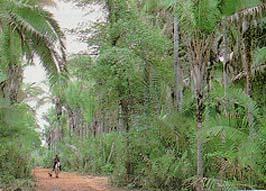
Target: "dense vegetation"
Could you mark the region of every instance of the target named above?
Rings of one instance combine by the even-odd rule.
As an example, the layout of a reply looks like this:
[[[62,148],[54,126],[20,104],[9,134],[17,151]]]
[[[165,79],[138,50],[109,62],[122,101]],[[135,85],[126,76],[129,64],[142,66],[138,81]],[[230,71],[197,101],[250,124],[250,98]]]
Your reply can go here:
[[[41,143],[39,136],[36,130],[37,126],[37,122],[35,118],[35,112],[25,101],[37,96],[40,89],[32,84],[28,85],[22,84],[23,76],[23,71],[26,66],[33,63],[34,57],[38,57],[49,75],[51,84],[57,84],[60,78],[61,74],[64,70],[63,63],[65,63],[64,48],[62,41],[63,37],[63,33],[61,32],[57,23],[52,17],[50,13],[38,7],[35,0],[30,1],[2,0],[0,3],[0,63],[0,148],[0,188],[5,187],[13,191],[17,187],[28,187],[27,190],[29,190],[34,186],[30,180],[31,174],[31,169],[34,164],[33,157],[34,151],[40,147]],[[59,42],[56,48],[53,42]]]
[[[1,78],[2,90],[0,139],[1,143],[0,160],[0,181],[30,176],[29,154],[39,146],[37,134],[31,129],[35,126],[33,114],[23,101],[27,92],[21,85],[19,78],[23,69],[22,58],[26,56],[30,62],[33,54],[38,54],[49,75],[52,97],[55,106],[48,111],[45,117],[47,121],[44,131],[48,149],[39,149],[38,155],[43,156],[37,163],[50,167],[52,157],[59,152],[64,169],[89,173],[110,175],[112,182],[117,185],[146,190],[214,190],[259,189],[266,188],[266,123],[265,112],[266,108],[265,63],[266,58],[265,23],[266,2],[262,0],[168,0],[104,0],[96,2],[104,5],[108,14],[105,23],[97,23],[90,39],[86,39],[89,46],[99,47],[93,55],[72,55],[65,62],[64,49],[62,41],[63,36],[56,23],[47,12],[33,6],[35,2],[24,4],[12,3],[13,7],[6,6],[0,9],[1,26],[1,51],[7,54],[1,54]],[[61,48],[54,47],[49,43],[56,40]],[[24,147],[13,150],[22,142]],[[86,0],[81,3],[94,3]],[[29,16],[30,12],[37,17]],[[10,82],[17,85],[9,86]]]

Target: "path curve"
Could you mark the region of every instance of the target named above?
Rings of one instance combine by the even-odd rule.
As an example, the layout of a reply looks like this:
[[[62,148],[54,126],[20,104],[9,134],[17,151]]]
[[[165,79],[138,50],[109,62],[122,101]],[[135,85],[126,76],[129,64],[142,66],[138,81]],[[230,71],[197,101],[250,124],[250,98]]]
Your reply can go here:
[[[71,173],[61,172],[58,179],[53,175],[52,179],[48,174],[49,170],[50,169],[47,169],[37,168],[33,170],[33,174],[36,179],[37,183],[37,191],[124,191],[120,189],[112,188],[108,183],[108,178],[106,177],[90,176],[82,176],[75,173]]]

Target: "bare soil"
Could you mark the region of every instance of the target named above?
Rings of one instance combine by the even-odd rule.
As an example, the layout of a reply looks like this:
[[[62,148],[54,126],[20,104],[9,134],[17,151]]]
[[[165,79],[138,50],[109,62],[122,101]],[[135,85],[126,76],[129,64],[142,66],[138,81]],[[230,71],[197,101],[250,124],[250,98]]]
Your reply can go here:
[[[55,177],[54,173],[52,178],[48,175],[49,169],[35,168],[33,172],[34,177],[35,175],[37,187],[37,191],[126,191],[116,188],[112,187],[108,182],[108,178],[106,177],[92,176],[82,176],[75,173],[62,172],[59,174],[59,178],[55,178]]]

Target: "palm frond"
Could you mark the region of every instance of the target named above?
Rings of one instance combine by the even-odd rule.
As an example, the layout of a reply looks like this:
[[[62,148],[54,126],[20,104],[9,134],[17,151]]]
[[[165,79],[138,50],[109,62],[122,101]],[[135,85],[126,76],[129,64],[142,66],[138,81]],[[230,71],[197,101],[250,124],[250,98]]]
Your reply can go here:
[[[35,54],[38,55],[50,78],[54,83],[58,80],[54,80],[62,73],[67,71],[65,66],[66,60],[64,41],[64,35],[60,28],[58,24],[52,17],[50,13],[42,9],[37,6],[31,6],[27,4],[23,4],[19,2],[10,1],[12,8],[4,15],[8,23],[12,28],[13,31],[19,34],[23,49],[24,53],[27,55]]]
[[[266,13],[266,3],[262,3],[254,7],[244,9],[238,12],[231,16],[226,18],[228,25],[233,24],[234,24],[237,26],[242,26],[242,30],[243,30],[247,27],[241,25],[245,22],[252,23],[252,21],[256,21],[264,17]]]
[[[266,61],[265,63],[266,57],[266,47],[262,47],[264,48],[260,48],[255,51],[254,56],[255,60],[254,58],[254,65],[252,66],[254,71],[257,72],[263,72],[265,70],[266,66]]]

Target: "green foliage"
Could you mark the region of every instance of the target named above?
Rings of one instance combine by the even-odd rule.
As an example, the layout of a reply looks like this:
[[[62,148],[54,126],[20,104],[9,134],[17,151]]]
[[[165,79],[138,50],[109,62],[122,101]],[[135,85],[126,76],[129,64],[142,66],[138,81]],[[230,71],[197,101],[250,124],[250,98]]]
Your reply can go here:
[[[35,126],[35,120],[33,114],[25,104],[12,105],[11,106],[7,100],[1,99],[0,110],[0,162],[0,187],[7,187],[14,186],[17,179],[29,179],[31,176],[31,170],[34,164],[31,154],[32,150],[39,148],[40,142],[39,137],[36,131],[34,130]],[[28,184],[27,181],[18,182],[16,183],[19,185],[25,182],[25,185]]]
[[[0,29],[4,29],[0,32],[1,44],[0,50],[2,53],[0,58],[1,60],[1,67],[7,66],[12,64],[15,65],[20,65],[23,56],[25,56],[30,63],[33,55],[38,55],[46,71],[51,83],[54,84],[59,81],[60,77],[59,73],[64,71],[65,49],[63,42],[64,36],[57,23],[52,17],[52,15],[32,2],[17,1],[11,0],[5,0],[0,2],[0,11],[1,15],[0,19],[2,24]],[[55,47],[57,43],[59,47]]]
[[[42,9],[32,1],[21,1],[5,0],[0,2],[0,20],[1,24],[0,41],[0,55],[1,86],[0,109],[0,191],[2,187],[8,190],[14,190],[18,188],[28,190],[32,190],[34,186],[31,182],[31,172],[34,162],[32,155],[32,151],[40,146],[39,134],[35,130],[37,125],[32,109],[24,103],[13,103],[21,100],[9,100],[8,93],[22,94],[20,87],[22,83],[19,79],[13,79],[15,84],[9,85],[12,78],[18,78],[23,75],[23,71],[14,71],[14,69],[22,66],[24,57],[28,62],[32,62],[33,56],[37,55],[46,70],[51,83],[60,82],[61,76],[59,73],[63,71],[62,65],[65,59],[64,46],[62,40],[64,35],[60,30],[58,24],[52,17],[50,13]],[[36,92],[31,91],[29,92],[36,96]]]
[[[91,137],[90,139],[82,140],[78,137],[66,137],[64,144],[59,144],[57,148],[57,153],[59,154],[62,164],[64,170],[74,171],[78,171],[82,173],[104,174],[108,175],[113,172],[115,160],[119,158],[124,151],[123,136],[115,133],[105,135],[101,136],[96,139]],[[51,167],[54,153],[53,151],[48,151],[42,154],[42,165],[45,167]]]
[[[91,122],[94,110],[95,104],[95,99],[91,90],[90,89],[86,89],[82,83],[78,83],[72,82],[74,83],[69,83],[67,89],[65,89],[64,93],[65,97],[65,101],[68,105],[70,107],[73,109],[81,108],[84,113],[86,114],[85,117],[85,118],[87,122]]]
[[[130,50],[123,48],[112,48],[108,49],[102,54],[94,68],[94,72],[95,80],[99,83],[104,85],[103,88],[105,91],[105,95],[108,95],[112,97],[117,96],[121,98],[121,96],[129,97],[129,88],[136,89],[141,88],[141,72],[140,72],[143,61],[134,54]]]
[[[254,64],[254,70],[257,71],[261,72],[265,68],[266,52],[266,47],[265,47],[258,49],[255,51],[254,60],[255,61]]]
[[[230,15],[231,15],[240,10],[244,8],[251,7],[253,7],[257,5],[262,2],[259,0],[224,0],[220,1],[220,7],[223,14],[227,16]]]
[[[65,170],[78,171],[84,173],[89,173],[110,175],[112,182],[117,185],[152,191],[163,190],[193,190],[198,180],[196,176],[197,145],[195,112],[196,106],[194,87],[190,88],[191,84],[191,58],[193,53],[190,49],[207,54],[215,54],[210,60],[205,60],[205,55],[196,55],[203,58],[196,58],[200,65],[208,64],[210,76],[203,75],[202,78],[210,77],[209,87],[202,87],[208,93],[204,102],[203,127],[199,134],[203,144],[204,174],[203,182],[205,190],[230,190],[265,187],[265,117],[263,113],[265,109],[265,91],[265,71],[261,70],[259,76],[256,70],[253,74],[253,97],[247,96],[244,90],[244,80],[234,81],[224,90],[222,66],[220,62],[216,62],[216,49],[221,47],[221,38],[215,37],[223,35],[218,29],[224,18],[244,8],[256,6],[261,1],[232,1],[208,0],[196,1],[192,0],[174,1],[170,0],[160,1],[151,0],[147,1],[138,1],[108,0],[107,7],[110,12],[109,21],[94,40],[100,47],[98,56],[94,58],[86,56],[75,56],[69,62],[69,69],[70,79],[67,87],[59,87],[55,95],[60,94],[67,112],[62,115],[66,123],[60,127],[66,130],[63,139],[53,143],[61,158]],[[176,112],[174,105],[174,84],[172,32],[168,33],[164,31],[172,31],[173,19],[174,16],[178,16],[180,27],[180,60],[184,74],[183,108],[181,112]],[[80,115],[74,120],[85,122],[84,126],[73,125],[78,131],[85,127],[89,132],[85,135],[71,134],[69,111],[78,111]],[[235,59],[233,54],[233,60],[227,65],[230,79],[245,70]],[[57,121],[55,111],[47,113],[51,123],[46,128],[46,135],[52,134]],[[264,48],[255,51],[254,58],[254,64],[264,65]],[[233,43],[228,48],[234,52],[240,47],[231,47],[238,43],[239,32],[235,28],[232,32]],[[43,165],[50,166],[54,151],[44,152]],[[203,43],[210,39],[215,42],[206,43],[206,50],[195,50],[192,41]],[[249,121],[248,114],[252,115],[253,120]],[[250,133],[253,128],[255,133]],[[211,35],[215,38],[207,38]],[[235,55],[239,55],[238,49]]]
[[[197,36],[202,37],[203,34],[207,35],[211,33],[216,30],[217,24],[220,22],[221,18],[221,14],[219,10],[219,1],[217,0],[205,0],[201,1],[186,0],[182,1],[181,1],[179,7],[178,5],[178,10],[180,21],[181,22],[183,27],[182,28],[187,35],[193,36]]]

